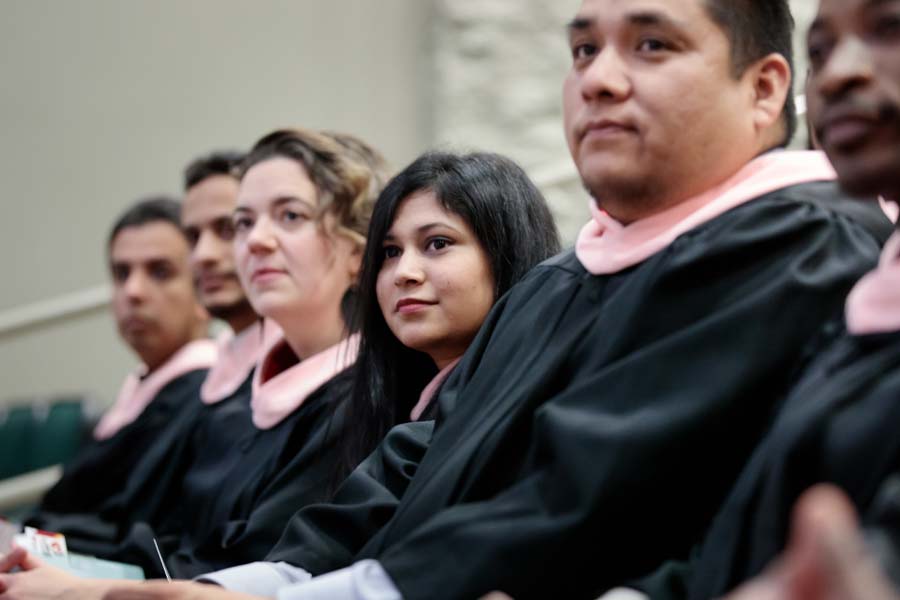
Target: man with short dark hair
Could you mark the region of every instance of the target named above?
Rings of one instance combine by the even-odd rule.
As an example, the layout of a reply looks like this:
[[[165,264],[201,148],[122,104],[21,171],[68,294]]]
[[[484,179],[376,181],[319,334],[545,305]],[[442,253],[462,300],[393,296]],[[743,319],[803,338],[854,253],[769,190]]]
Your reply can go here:
[[[141,359],[143,366],[126,378],[115,404],[105,413],[94,431],[94,439],[67,467],[61,480],[44,497],[38,513],[29,521],[36,526],[51,527],[58,514],[89,513],[96,511],[111,497],[118,493],[143,455],[165,429],[190,405],[216,356],[215,346],[205,337],[208,317],[196,298],[189,262],[189,245],[180,225],[180,206],[176,201],[166,198],[152,198],[138,203],[126,211],[113,226],[108,241],[109,268],[113,284],[112,307],[120,335]]]
[[[253,431],[250,409],[251,375],[263,342],[261,321],[248,301],[237,278],[232,243],[233,235],[232,216],[237,200],[238,186],[237,169],[242,157],[237,153],[214,153],[194,160],[185,171],[185,197],[181,206],[168,202],[163,206],[170,221],[180,215],[180,228],[188,244],[190,274],[200,302],[210,314],[225,321],[230,327],[219,336],[217,358],[195,393],[150,444],[142,448],[142,458],[132,465],[128,478],[90,514],[82,514],[61,505],[55,515],[42,514],[31,522],[65,534],[70,550],[111,558],[122,557],[145,567],[159,565],[151,537],[162,539],[165,534],[182,533],[187,525],[181,521],[182,511],[178,509],[187,493],[199,494],[196,488],[216,484],[208,478],[217,471],[217,462],[238,439]],[[150,216],[161,207],[146,205],[118,225],[125,226]],[[148,558],[145,546],[144,541],[151,543]],[[154,533],[145,541],[147,531]]]

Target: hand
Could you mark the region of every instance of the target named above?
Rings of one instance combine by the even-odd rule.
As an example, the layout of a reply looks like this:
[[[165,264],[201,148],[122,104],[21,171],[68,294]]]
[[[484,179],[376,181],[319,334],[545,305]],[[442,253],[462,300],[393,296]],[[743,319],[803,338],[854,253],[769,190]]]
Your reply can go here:
[[[861,537],[853,506],[843,493],[834,486],[815,486],[799,500],[794,513],[791,537],[783,557],[761,576],[735,591],[727,600],[900,600],[900,596],[882,573],[878,564],[868,552]]]
[[[37,559],[26,553],[14,550],[2,561],[4,566],[20,566],[24,572],[11,574],[7,573],[0,575],[0,600],[99,600],[102,596],[104,587],[108,582],[78,578],[54,567],[47,566]]]
[[[214,585],[186,582],[177,582],[151,581],[144,583],[123,584],[112,588],[103,596],[101,600],[258,600],[257,597],[229,591]]]
[[[496,591],[482,597],[481,600],[512,600],[512,598],[505,594],[501,592],[496,592]]]
[[[33,569],[44,565],[41,561],[30,554],[25,550],[15,546],[10,553],[4,556],[0,557],[0,574],[8,573],[13,569],[17,567],[21,570],[25,571]]]

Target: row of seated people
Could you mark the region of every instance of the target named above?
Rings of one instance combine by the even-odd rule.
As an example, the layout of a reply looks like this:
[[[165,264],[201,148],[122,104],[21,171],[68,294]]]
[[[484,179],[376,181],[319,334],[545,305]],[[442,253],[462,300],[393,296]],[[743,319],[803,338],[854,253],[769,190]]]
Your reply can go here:
[[[547,205],[521,169],[499,155],[428,152],[388,181],[378,153],[349,135],[294,129],[267,134],[239,163],[207,177],[189,176],[179,224],[173,206],[141,205],[115,226],[108,245],[121,332],[147,365],[94,432],[98,440],[69,470],[29,522],[66,533],[71,548],[141,565],[150,576],[163,575],[153,543],[159,541],[168,573],[198,583],[131,583],[73,578],[16,549],[0,565],[0,592],[7,598],[477,598],[494,590],[516,598],[594,598],[622,587],[653,597],[715,598],[764,573],[736,594],[741,598],[889,598],[898,563],[894,437],[900,304],[893,285],[899,243],[874,198],[900,198],[900,1],[823,0],[809,36],[808,110],[824,154],[780,150],[793,134],[791,16],[787,1],[675,0],[585,0],[568,29],[573,60],[564,88],[565,133],[591,202],[592,216],[572,251],[561,253]],[[804,503],[790,544],[792,506],[807,488],[822,481],[838,484],[870,523],[869,547],[859,540],[846,504],[827,490]],[[189,284],[193,275],[201,304],[236,330],[210,353]],[[185,301],[164,329],[138,307]],[[833,544],[834,528],[855,552]],[[763,572],[787,546],[783,561]]]

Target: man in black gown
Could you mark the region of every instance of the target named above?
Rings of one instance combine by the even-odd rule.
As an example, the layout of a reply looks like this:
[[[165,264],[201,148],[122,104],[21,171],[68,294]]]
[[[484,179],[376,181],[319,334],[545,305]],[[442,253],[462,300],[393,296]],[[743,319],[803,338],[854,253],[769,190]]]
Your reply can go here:
[[[878,268],[860,281],[847,299],[845,331],[821,353],[781,409],[772,428],[741,475],[679,586],[674,589],[645,588],[652,597],[717,597],[761,572],[784,550],[784,558],[764,576],[736,592],[736,598],[795,598],[814,599],[897,598],[900,594],[900,450],[897,433],[900,428],[900,272],[897,262],[900,238],[896,233],[886,246]],[[837,170],[842,187],[856,195],[900,200],[900,1],[822,0],[807,39],[811,69],[807,90],[810,121],[821,144]],[[853,512],[860,513],[863,535],[855,531]],[[799,501],[805,489],[823,483]]]
[[[189,261],[189,244],[180,226],[180,206],[175,200],[156,198],[138,203],[125,212],[112,228],[108,243],[109,268],[113,284],[112,308],[120,335],[142,361],[142,367],[127,378],[115,404],[103,417],[94,432],[94,438],[66,468],[62,478],[46,495],[37,514],[30,521],[37,527],[52,528],[55,513],[93,513],[124,486],[135,466],[166,428],[188,409],[216,356],[215,346],[206,337],[208,314],[197,301]]]

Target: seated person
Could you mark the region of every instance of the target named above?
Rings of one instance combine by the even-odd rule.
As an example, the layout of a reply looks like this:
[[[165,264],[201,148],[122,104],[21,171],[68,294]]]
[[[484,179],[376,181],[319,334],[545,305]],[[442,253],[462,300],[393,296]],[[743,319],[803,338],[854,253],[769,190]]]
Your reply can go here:
[[[37,513],[29,519],[31,525],[48,529],[58,514],[95,512],[124,486],[142,457],[152,448],[164,448],[174,440],[166,433],[174,423],[192,418],[199,389],[216,357],[216,345],[206,338],[207,313],[197,301],[189,262],[190,246],[180,224],[180,207],[175,200],[159,198],[139,202],[125,212],[113,226],[107,245],[110,272],[113,283],[112,308],[120,335],[144,363],[127,377],[113,406],[105,413],[94,431],[93,440],[66,467],[62,478],[44,497]]]

